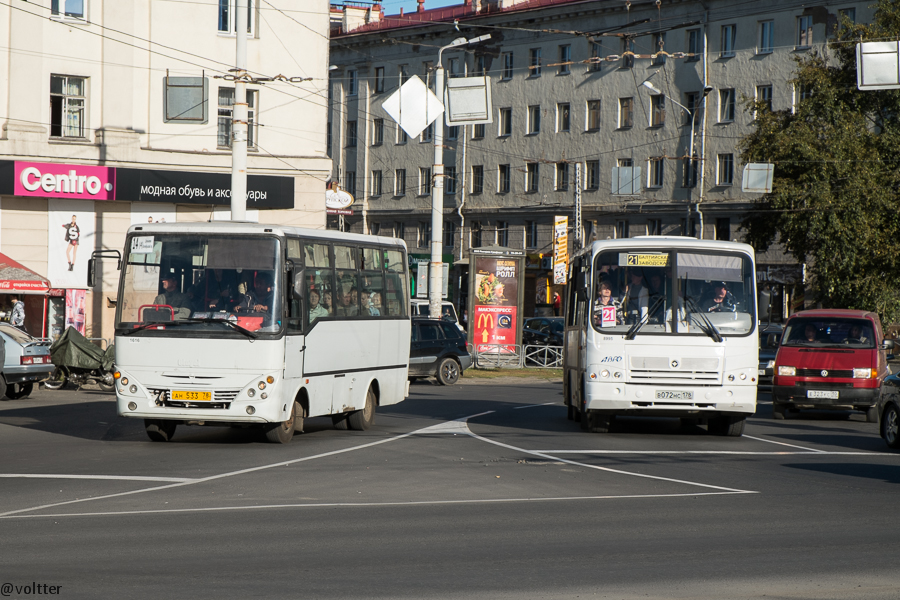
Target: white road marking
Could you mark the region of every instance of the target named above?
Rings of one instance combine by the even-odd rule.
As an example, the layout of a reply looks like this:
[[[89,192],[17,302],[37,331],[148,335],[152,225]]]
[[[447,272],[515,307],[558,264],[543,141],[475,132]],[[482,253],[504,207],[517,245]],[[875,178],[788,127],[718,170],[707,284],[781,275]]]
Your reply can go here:
[[[631,454],[646,455],[681,455],[686,454],[709,455],[751,455],[770,456],[793,455],[825,455],[829,456],[838,455],[861,456],[877,456],[900,457],[900,455],[883,453],[867,452],[852,452],[808,451],[801,452],[793,451],[770,452],[752,451],[679,451],[662,450],[658,451],[630,450],[533,450],[533,452],[540,452],[552,455],[566,454],[611,455],[627,455]]]
[[[558,402],[549,402],[547,403],[530,405],[524,406],[514,407],[513,410],[517,410],[522,409],[537,407],[552,405],[557,405],[563,406]]]
[[[146,481],[169,482],[193,482],[193,478],[154,477],[146,476],[124,476],[102,475],[82,475],[60,474],[0,474],[0,478],[23,478],[46,479],[72,479],[95,480]]]
[[[41,514],[37,515],[16,515],[0,517],[0,519],[24,519],[132,515],[171,513],[185,513],[231,511],[260,510],[296,508],[361,507],[369,508],[376,507],[446,505],[538,502],[561,501],[595,500],[638,499],[715,496],[754,493],[739,491],[732,492],[723,491],[719,492],[701,492],[670,494],[622,495],[533,498],[513,498],[462,500],[442,500],[426,501],[355,503],[344,502],[330,503],[283,504],[189,508],[76,513]]]
[[[810,448],[792,444],[765,439],[747,435],[744,435],[746,438],[769,443],[791,447],[797,448],[808,451],[814,453],[826,453],[826,451]]]

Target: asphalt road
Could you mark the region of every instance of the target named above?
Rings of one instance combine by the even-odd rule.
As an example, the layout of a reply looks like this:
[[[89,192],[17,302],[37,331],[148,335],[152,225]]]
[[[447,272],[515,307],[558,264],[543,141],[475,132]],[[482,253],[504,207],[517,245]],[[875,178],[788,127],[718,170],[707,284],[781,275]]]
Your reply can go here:
[[[171,444],[150,443],[140,422],[117,418],[111,396],[95,391],[36,391],[30,399],[0,402],[0,596],[20,599],[49,594],[62,598],[483,598],[487,599],[574,598],[895,598],[900,596],[900,574],[892,561],[900,552],[896,486],[900,481],[900,454],[890,451],[861,415],[817,413],[775,422],[765,395],[741,439],[721,438],[669,419],[625,419],[614,434],[586,434],[565,417],[560,384],[535,381],[464,381],[451,388],[417,382],[408,401],[379,411],[375,427],[367,432],[335,431],[327,419],[308,419],[305,433],[283,446],[268,444],[253,430],[180,427]]]

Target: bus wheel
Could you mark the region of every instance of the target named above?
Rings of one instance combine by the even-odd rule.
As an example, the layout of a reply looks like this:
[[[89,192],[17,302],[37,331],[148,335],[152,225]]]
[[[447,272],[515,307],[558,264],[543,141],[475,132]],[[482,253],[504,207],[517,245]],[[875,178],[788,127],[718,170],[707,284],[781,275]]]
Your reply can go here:
[[[333,414],[331,418],[332,418],[333,427],[338,430],[348,430],[348,413],[340,413],[338,414]]]
[[[150,440],[156,442],[166,442],[171,440],[174,435],[177,425],[176,421],[144,419],[145,430]]]
[[[295,419],[299,414],[302,419],[302,409],[298,403],[294,401],[292,406],[292,410],[289,419],[286,421],[267,425],[265,434],[268,441],[272,443],[279,443],[284,444],[290,442],[294,433],[294,425]]]
[[[586,411],[582,416],[582,428],[586,431],[593,433],[608,433],[610,430],[612,422],[612,416],[604,414],[599,414],[594,411]]]
[[[740,417],[724,416],[709,419],[708,428],[709,433],[716,435],[734,437],[739,437],[743,435],[746,417]]]
[[[570,421],[574,420],[575,416],[575,410],[573,406],[569,405],[566,406],[567,410],[567,420],[571,420]]]
[[[346,421],[350,429],[355,430],[368,430],[374,424],[375,416],[375,410],[376,400],[374,390],[370,386],[366,398],[366,403],[364,409],[355,411],[349,414]]]

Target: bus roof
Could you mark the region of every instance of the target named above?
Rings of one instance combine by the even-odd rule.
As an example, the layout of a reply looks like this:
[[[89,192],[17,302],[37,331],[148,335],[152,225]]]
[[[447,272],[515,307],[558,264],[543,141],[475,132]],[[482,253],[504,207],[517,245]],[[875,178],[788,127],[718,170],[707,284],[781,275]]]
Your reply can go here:
[[[691,237],[679,236],[640,236],[636,237],[593,241],[591,248],[592,254],[608,249],[618,248],[627,249],[675,249],[679,248],[701,250],[741,252],[755,257],[755,249],[746,243],[712,240],[703,240]]]
[[[271,224],[248,222],[222,221],[210,222],[150,223],[132,225],[128,230],[129,234],[140,232],[149,234],[176,233],[219,234],[263,234],[267,233],[282,236],[290,235],[309,238],[338,241],[396,246],[406,248],[405,242],[397,238],[349,233],[330,230],[306,228]]]

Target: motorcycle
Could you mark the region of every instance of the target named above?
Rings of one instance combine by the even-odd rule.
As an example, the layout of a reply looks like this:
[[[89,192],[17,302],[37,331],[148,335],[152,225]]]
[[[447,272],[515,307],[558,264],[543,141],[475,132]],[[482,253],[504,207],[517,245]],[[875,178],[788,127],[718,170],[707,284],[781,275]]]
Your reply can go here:
[[[115,390],[114,369],[114,346],[110,345],[105,351],[89,341],[74,328],[70,326],[51,346],[50,351],[51,361],[56,367],[44,384],[47,389],[64,389],[70,383],[79,388],[90,382],[97,383],[102,391],[111,392]]]

